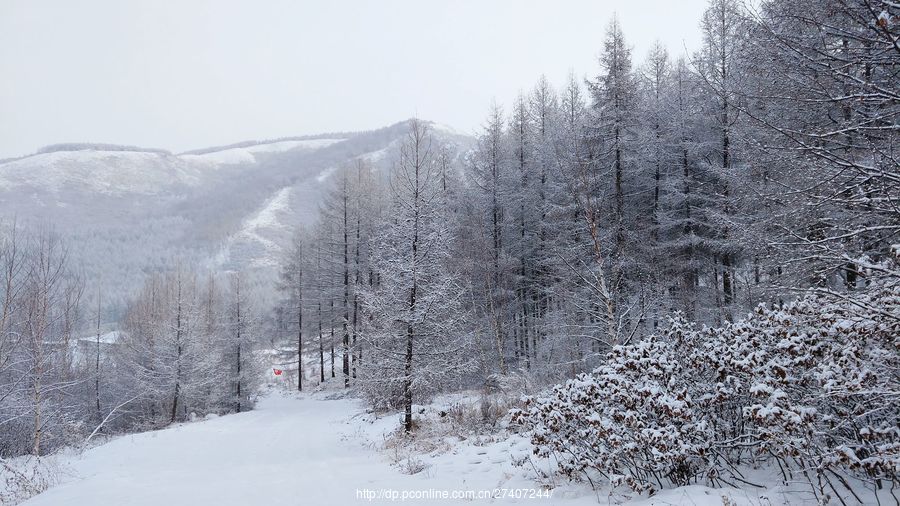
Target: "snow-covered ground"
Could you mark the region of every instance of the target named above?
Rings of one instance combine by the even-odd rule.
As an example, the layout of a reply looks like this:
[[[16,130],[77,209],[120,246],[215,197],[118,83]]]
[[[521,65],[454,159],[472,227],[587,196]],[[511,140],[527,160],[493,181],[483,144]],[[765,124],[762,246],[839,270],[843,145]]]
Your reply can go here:
[[[24,504],[35,505],[88,504],[98,506],[140,505],[167,506],[184,505],[345,504],[355,501],[355,488],[380,480],[387,484],[395,473],[391,467],[373,462],[371,452],[347,440],[354,426],[347,421],[358,408],[353,400],[325,401],[310,397],[298,399],[275,394],[264,398],[254,411],[176,426],[163,430],[121,437],[84,453],[82,457],[69,462],[73,476]]]
[[[282,141],[262,143],[245,147],[224,149],[201,154],[185,154],[179,155],[180,159],[212,167],[217,167],[229,165],[254,163],[258,160],[256,155],[270,153],[279,153],[296,149],[311,150],[322,148],[345,140],[344,139],[315,139],[288,141]]]
[[[256,505],[274,504],[331,505],[400,502],[407,504],[558,504],[573,505],[614,504],[627,499],[620,495],[596,494],[586,486],[555,479],[553,491],[547,491],[534,478],[541,470],[542,463],[520,465],[529,452],[528,443],[520,438],[447,437],[445,443],[421,454],[407,454],[385,443],[398,424],[397,416],[377,417],[365,411],[360,401],[348,398],[328,399],[326,394],[287,394],[275,391],[262,398],[253,411],[174,426],[163,430],[124,436],[75,456],[60,457],[61,483],[24,503],[30,506],[83,505],[101,506]],[[711,505],[734,504],[781,504],[776,496],[768,500],[736,490],[724,491],[697,486],[661,492],[654,497],[627,501],[634,506],[673,504]],[[444,494],[469,494],[469,498],[426,499]],[[485,493],[503,498],[470,496]]]

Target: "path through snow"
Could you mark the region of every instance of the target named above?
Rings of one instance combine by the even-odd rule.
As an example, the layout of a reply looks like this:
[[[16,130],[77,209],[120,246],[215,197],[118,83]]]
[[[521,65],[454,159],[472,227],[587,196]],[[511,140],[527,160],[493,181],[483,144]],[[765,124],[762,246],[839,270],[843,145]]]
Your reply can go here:
[[[319,505],[356,503],[356,488],[380,481],[385,486],[406,477],[346,436],[352,426],[345,422],[359,409],[355,400],[296,399],[274,395],[262,400],[254,411],[186,424],[159,431],[125,436],[86,452],[82,458],[71,463],[76,476],[25,503],[30,506],[70,505],[117,506],[238,505]]]
[[[145,433],[124,436],[90,450],[68,462],[72,475],[56,486],[24,503],[29,506],[87,505],[96,506],[280,506],[389,504],[385,499],[358,497],[358,490],[392,494],[404,491],[493,491],[497,489],[535,489],[539,485],[525,477],[521,468],[511,466],[509,455],[527,450],[521,437],[482,445],[459,444],[448,452],[422,456],[427,464],[424,470],[414,475],[403,474],[389,463],[388,456],[371,447],[383,441],[383,434],[398,425],[396,416],[372,421],[370,415],[363,416],[360,401],[352,399],[324,400],[316,395],[299,397],[272,394],[262,399],[255,410]],[[399,504],[514,504],[583,506],[598,504],[598,497],[584,487],[559,487],[551,497],[453,500],[395,500]],[[723,491],[696,487],[665,491],[650,499],[630,501],[629,506],[672,504],[721,505]],[[741,505],[756,504],[760,501],[733,490],[732,502]],[[617,503],[614,497],[601,497],[599,503]]]

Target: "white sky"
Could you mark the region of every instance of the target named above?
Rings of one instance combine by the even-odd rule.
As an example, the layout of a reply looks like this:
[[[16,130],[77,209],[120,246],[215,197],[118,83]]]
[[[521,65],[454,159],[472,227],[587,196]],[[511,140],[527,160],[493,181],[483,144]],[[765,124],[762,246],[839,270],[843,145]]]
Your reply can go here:
[[[156,147],[177,151],[247,140],[334,131],[378,128],[415,115],[473,133],[480,127],[493,99],[508,105],[520,90],[529,90],[543,72],[555,85],[562,85],[570,69],[580,76],[594,75],[605,28],[615,11],[639,63],[655,39],[663,41],[673,55],[699,46],[698,22],[706,0],[292,0],[0,0],[0,158],[27,154],[46,144],[65,142],[101,142]]]

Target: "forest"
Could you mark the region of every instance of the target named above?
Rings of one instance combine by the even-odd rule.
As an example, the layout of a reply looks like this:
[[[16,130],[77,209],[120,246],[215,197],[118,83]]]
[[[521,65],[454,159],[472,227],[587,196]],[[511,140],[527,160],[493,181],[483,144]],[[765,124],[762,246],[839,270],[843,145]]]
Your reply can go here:
[[[359,395],[377,412],[399,412],[402,431],[416,437],[417,406],[442,393],[520,385],[525,394],[508,415],[510,426],[529,437],[536,455],[555,455],[561,475],[649,492],[685,485],[753,486],[747,467],[770,466],[787,480],[807,481],[819,501],[847,496],[862,504],[900,485],[900,49],[900,5],[878,0],[768,0],[752,7],[737,0],[711,0],[699,24],[703,47],[683,57],[658,43],[647,55],[634,55],[622,27],[614,17],[598,40],[598,62],[585,81],[574,72],[561,88],[542,77],[512,102],[489,109],[472,149],[435,137],[430,121],[410,119],[404,141],[389,153],[391,170],[381,170],[362,157],[338,169],[313,226],[298,228],[279,268],[274,308],[253,293],[265,289],[243,272],[216,272],[183,263],[146,277],[117,323],[114,346],[103,340],[99,308],[84,303],[92,285],[67,260],[64,233],[20,231],[8,222],[0,245],[0,457],[43,454],[108,433],[140,431],[199,416],[252,409],[266,352],[282,358],[297,391],[337,384]]]

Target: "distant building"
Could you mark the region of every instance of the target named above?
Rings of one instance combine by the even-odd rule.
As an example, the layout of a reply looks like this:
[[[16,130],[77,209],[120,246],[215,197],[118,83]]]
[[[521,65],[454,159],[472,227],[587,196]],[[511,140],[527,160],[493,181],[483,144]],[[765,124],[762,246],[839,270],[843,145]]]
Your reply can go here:
[[[73,349],[73,363],[85,366],[91,366],[96,358],[97,354],[98,340],[97,335],[78,338]],[[118,343],[123,334],[121,331],[111,331],[100,335],[99,340],[99,350],[102,362],[109,357],[110,353]]]

